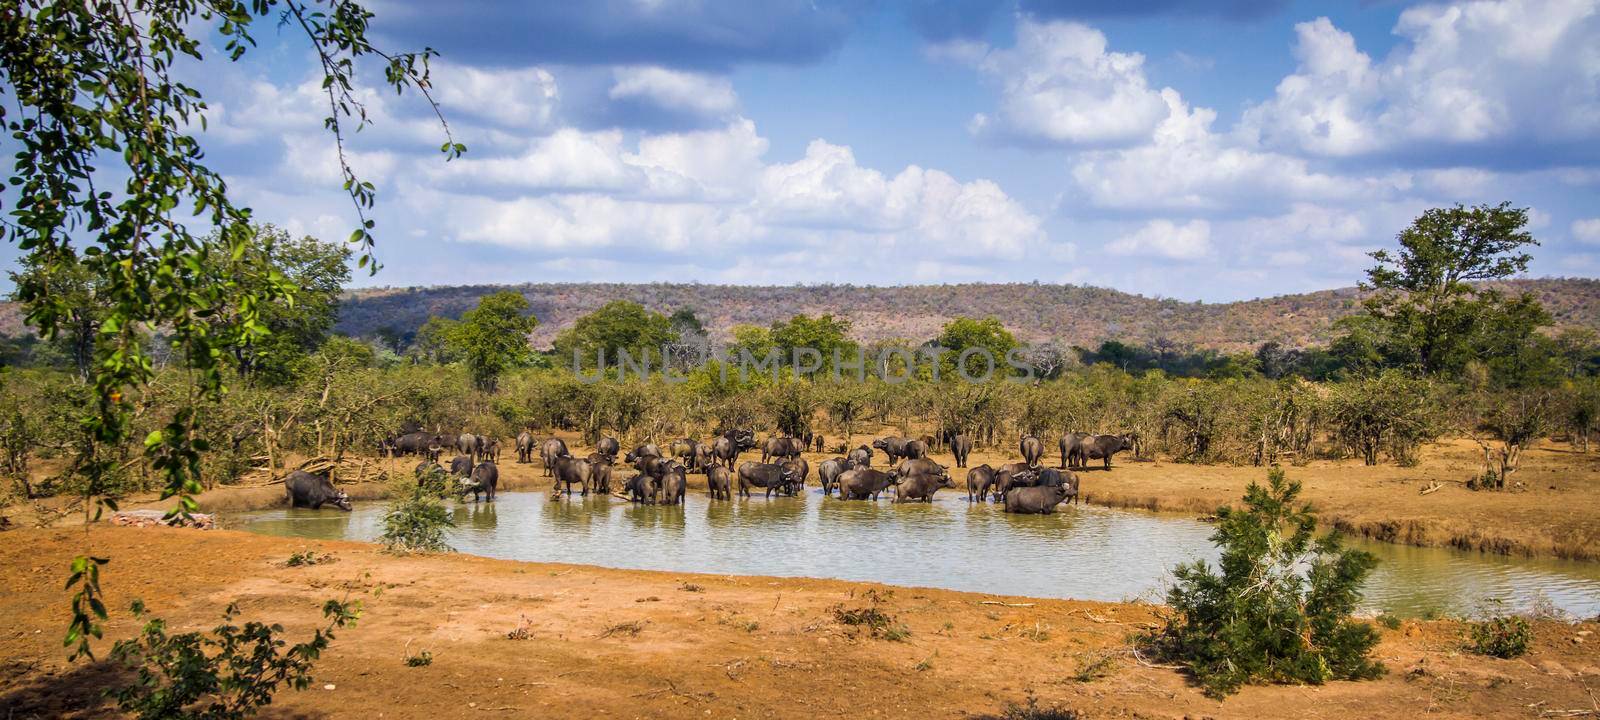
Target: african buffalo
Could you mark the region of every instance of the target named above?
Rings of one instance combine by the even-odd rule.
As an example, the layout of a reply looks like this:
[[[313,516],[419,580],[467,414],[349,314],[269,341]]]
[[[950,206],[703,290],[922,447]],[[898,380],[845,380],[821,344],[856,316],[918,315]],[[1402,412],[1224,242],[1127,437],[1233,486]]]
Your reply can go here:
[[[657,455],[649,455],[635,456],[631,453],[626,457],[636,470],[660,481],[674,463],[671,459],[661,457]]]
[[[672,442],[669,446],[669,452],[671,456],[682,460],[687,468],[693,469],[699,443],[693,439],[680,439]]]
[[[996,501],[1002,500],[1006,492],[1015,487],[1034,486],[1039,473],[1037,469],[1021,462],[1005,464],[995,470],[994,491]]]
[[[553,476],[553,466],[559,458],[571,456],[564,442],[558,438],[549,438],[541,443],[540,450],[541,459],[544,466],[544,475]]]
[[[839,498],[843,500],[864,500],[868,499],[877,500],[884,489],[899,484],[900,480],[897,471],[883,472],[866,468],[859,468],[847,471],[839,477]]]
[[[1104,469],[1110,470],[1112,456],[1118,452],[1125,450],[1135,450],[1136,437],[1126,435],[1093,435],[1083,440],[1078,447],[1079,466],[1086,466],[1088,460],[1099,459],[1104,460]]]
[[[862,445],[857,448],[849,452],[847,458],[857,467],[866,468],[870,468],[872,455],[872,448],[866,445]]]
[[[712,464],[705,468],[706,479],[708,490],[713,499],[731,500],[731,484],[728,470],[720,465]]]
[[[973,443],[971,439],[964,435],[955,435],[950,442],[950,447],[956,463],[956,468],[966,468],[968,457],[973,447]]]
[[[481,444],[481,459],[485,461],[494,462],[498,462],[500,454],[500,444],[498,439],[491,437],[480,436]]]
[[[969,501],[984,501],[988,499],[988,494],[995,481],[995,471],[989,464],[983,464],[969,470],[966,481]]]
[[[624,458],[625,462],[632,464],[636,463],[640,458],[652,456],[657,457],[664,457],[658,446],[652,443],[646,443],[638,446],[633,450],[625,454]]]
[[[479,436],[469,433],[461,433],[456,439],[453,446],[458,453],[471,456],[476,459],[481,451],[481,442]]]
[[[390,457],[410,455],[418,455],[426,457],[431,460],[437,460],[439,445],[434,433],[414,432],[398,436],[384,441],[383,445]]]
[[[449,471],[450,477],[458,479],[464,479],[469,477],[473,469],[473,461],[471,457],[463,455],[455,456],[451,461]]]
[[[661,487],[661,502],[673,505],[683,503],[685,497],[687,484],[686,471],[683,465],[674,463],[663,477]]]
[[[928,474],[936,476],[947,476],[947,467],[925,457],[903,460],[896,468],[900,476],[906,477],[914,473]]]
[[[614,458],[620,450],[620,444],[615,438],[609,437],[604,437],[597,442],[596,447],[597,451],[610,457]]]
[[[529,431],[523,431],[517,436],[515,445],[518,463],[530,463],[534,449],[534,437]]]
[[[611,493],[612,463],[612,458],[596,451],[590,454],[586,459],[590,466],[590,481],[595,493]]]
[[[768,463],[774,458],[786,458],[797,457],[804,451],[804,445],[801,440],[791,437],[784,436],[768,438],[762,445],[762,463]]]
[[[796,457],[779,462],[792,475],[794,481],[788,488],[789,494],[795,494],[803,487],[809,474],[809,463],[801,457]]]
[[[1010,490],[1004,495],[1004,511],[1009,513],[1052,514],[1056,507],[1068,497],[1068,490],[1061,486],[1038,486],[1034,487],[1021,487]]]
[[[284,480],[287,495],[292,507],[319,509],[325,504],[330,504],[348,513],[352,508],[347,492],[336,489],[327,475],[315,475],[301,470],[297,470],[290,473]]]
[[[1062,435],[1058,443],[1061,456],[1060,468],[1064,469],[1074,466],[1077,462],[1078,455],[1083,441],[1091,436],[1086,433],[1070,432]]]
[[[581,496],[588,496],[592,468],[588,461],[570,456],[563,456],[556,459],[553,471],[554,480],[553,494],[560,496],[563,492],[563,486],[566,494],[570,498],[570,486],[574,483],[580,484]]]
[[[818,472],[820,481],[825,495],[831,495],[833,489],[837,482],[838,477],[848,470],[853,469],[857,466],[848,458],[841,457],[826,460],[819,464]]]
[[[704,443],[697,443],[695,449],[695,453],[689,466],[691,470],[705,473],[713,466],[717,464],[712,446]]]
[[[906,502],[919,501],[931,503],[934,495],[938,489],[956,487],[947,475],[939,474],[915,473],[904,477],[896,490],[896,502]]]
[[[629,478],[624,484],[624,490],[628,493],[630,500],[644,504],[656,504],[659,498],[660,484],[654,479],[647,475],[637,474]]]
[[[770,498],[773,491],[777,490],[781,493],[796,481],[792,476],[793,470],[781,465],[747,461],[740,464],[737,471],[739,496],[748,498],[750,487],[764,488],[766,497]]]
[[[825,452],[825,439],[823,435],[817,434],[813,439],[813,447],[815,452],[820,453]]]
[[[726,431],[717,437],[713,443],[713,453],[716,458],[724,463],[731,472],[734,468],[734,464],[739,454],[755,447],[754,432],[747,430],[735,430]]]
[[[883,451],[891,465],[900,459],[906,459],[914,457],[906,446],[913,441],[900,437],[891,437],[878,438],[872,442],[872,447]]]
[[[478,502],[480,492],[484,494],[485,501],[494,502],[498,480],[498,469],[494,463],[485,461],[480,463],[472,469],[470,479],[470,491],[473,495],[474,503]]]
[[[1036,467],[1044,451],[1044,447],[1042,443],[1036,436],[1030,435],[1024,435],[1019,442],[1020,453],[1029,467]]]

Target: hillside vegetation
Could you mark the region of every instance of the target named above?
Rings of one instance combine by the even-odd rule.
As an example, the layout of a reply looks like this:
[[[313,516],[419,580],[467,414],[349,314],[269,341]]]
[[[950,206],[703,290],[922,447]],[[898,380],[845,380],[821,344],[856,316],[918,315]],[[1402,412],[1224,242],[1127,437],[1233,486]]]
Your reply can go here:
[[[540,323],[533,336],[535,346],[547,349],[558,332],[570,327],[577,318],[615,299],[631,300],[663,314],[682,307],[692,307],[716,339],[727,339],[734,324],[770,325],[799,313],[814,315],[829,313],[850,319],[853,336],[864,342],[893,338],[920,340],[934,337],[953,316],[996,317],[1022,341],[1052,339],[1088,347],[1105,340],[1146,343],[1160,339],[1230,352],[1249,350],[1270,339],[1288,346],[1322,345],[1333,339],[1332,322],[1360,309],[1360,292],[1351,288],[1217,304],[1160,299],[1089,286],[1038,284],[984,284],[880,287],[837,285],[773,287],[684,284],[545,283],[504,286],[491,285],[362,289],[346,293],[335,330],[351,336],[369,336],[386,327],[402,333],[413,331],[433,315],[456,318],[493,291],[510,290],[524,294]],[[1556,327],[1580,326],[1600,329],[1600,279],[1539,279],[1502,282],[1512,290],[1533,292],[1554,317]]]

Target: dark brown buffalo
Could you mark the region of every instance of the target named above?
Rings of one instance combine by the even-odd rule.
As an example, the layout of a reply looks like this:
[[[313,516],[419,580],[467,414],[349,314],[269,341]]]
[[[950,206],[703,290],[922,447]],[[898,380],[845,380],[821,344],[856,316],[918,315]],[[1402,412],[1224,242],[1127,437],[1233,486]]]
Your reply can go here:
[[[814,436],[812,445],[815,452],[820,453],[824,452],[826,444],[824,435],[818,434]]]
[[[517,463],[531,463],[534,450],[534,436],[529,431],[523,431],[517,436],[516,441]]]
[[[857,468],[845,472],[839,478],[839,498],[843,500],[877,500],[884,489],[898,484],[900,480],[897,472],[891,471],[886,473],[868,468]]]
[[[616,439],[611,437],[603,437],[596,445],[596,451],[614,458],[620,450],[620,445]]]
[[[1010,490],[1004,495],[1004,511],[1010,513],[1041,514],[1050,514],[1054,512],[1057,505],[1061,504],[1068,496],[1068,490],[1062,486],[1038,486],[1034,487],[1021,487]]]
[[[891,466],[901,459],[906,459],[914,457],[906,447],[912,441],[902,437],[891,436],[877,439],[872,444],[873,448],[883,451],[886,456],[888,462]]]
[[[774,490],[781,493],[795,482],[791,470],[781,465],[751,462],[748,461],[740,464],[737,471],[739,496],[744,497],[750,496],[749,487],[764,488],[764,496],[770,498]]]
[[[1086,433],[1070,432],[1062,435],[1058,443],[1061,456],[1061,463],[1059,467],[1063,469],[1079,465],[1079,455],[1082,442],[1091,436]]]
[[[713,466],[717,464],[716,458],[714,454],[712,446],[704,443],[697,443],[693,460],[689,466],[691,471],[695,471],[705,473]]]
[[[708,490],[713,499],[731,500],[731,485],[729,471],[720,465],[713,464],[706,467],[705,471]]]
[[[717,437],[713,443],[713,454],[720,461],[732,472],[739,454],[755,447],[754,435],[752,431],[746,430],[728,430]]]
[[[655,504],[659,499],[660,485],[655,479],[643,474],[635,474],[628,479],[623,486],[632,501],[644,504]]]
[[[598,452],[590,454],[586,459],[590,466],[590,483],[595,493],[610,493],[613,470],[611,457]]]
[[[661,484],[661,493],[660,502],[671,505],[679,504],[684,502],[687,484],[685,467],[681,464],[673,463],[669,469],[664,475]]]
[[[680,459],[685,464],[686,468],[693,468],[699,443],[693,439],[680,439],[672,442],[669,446],[669,452],[672,457]]]
[[[1110,470],[1112,457],[1118,452],[1125,450],[1135,450],[1136,437],[1130,435],[1093,435],[1083,440],[1078,447],[1080,462],[1080,467],[1086,466],[1088,460],[1101,459],[1104,463],[1104,469]]]
[[[490,437],[479,436],[483,441],[481,450],[482,460],[490,462],[498,462],[500,455],[500,444],[498,439]]]
[[[806,446],[800,439],[784,436],[770,438],[762,444],[762,462],[767,463],[776,458],[790,458],[800,456]]]
[[[796,457],[784,460],[780,463],[789,473],[794,480],[787,488],[790,495],[795,494],[804,486],[809,473],[809,463],[801,457]]]
[[[556,459],[553,474],[555,480],[553,490],[553,494],[558,496],[564,494],[570,497],[572,484],[576,483],[580,485],[581,491],[581,496],[588,496],[592,468],[588,461],[570,456],[563,456]]]
[[[905,445],[905,457],[912,459],[924,458],[928,455],[930,444],[929,440],[919,439],[908,441]]]
[[[862,445],[848,453],[847,457],[856,467],[865,468],[870,468],[873,452],[872,448],[866,445]]]
[[[671,459],[661,457],[657,455],[649,455],[635,456],[630,453],[627,457],[634,468],[638,471],[660,481],[674,463]]]
[[[292,507],[319,509],[326,503],[347,512],[351,511],[352,507],[347,493],[337,489],[327,475],[315,475],[301,470],[297,470],[290,473],[285,479],[285,489]]]
[[[948,468],[926,457],[903,460],[896,468],[900,476],[907,477],[914,473],[919,473],[940,476],[948,476]]]
[[[544,468],[544,475],[553,476],[553,467],[557,459],[570,456],[567,447],[563,441],[558,438],[549,438],[540,444],[540,453]]]
[[[495,464],[491,462],[482,462],[472,469],[469,484],[470,491],[473,495],[474,504],[479,501],[479,493],[483,493],[485,502],[494,502],[498,480],[498,470]]]
[[[1036,467],[1044,452],[1044,447],[1041,441],[1036,437],[1032,435],[1024,435],[1019,442],[1020,453],[1029,467]]]
[[[849,458],[840,457],[826,460],[819,464],[818,472],[821,485],[825,495],[831,495],[839,477],[843,473],[856,467]]]
[[[934,494],[940,489],[955,487],[954,483],[944,474],[918,473],[903,477],[896,490],[896,501],[901,503],[918,501],[932,503]]]
[[[966,480],[969,501],[984,501],[988,499],[988,494],[995,481],[995,471],[989,464],[983,464],[968,471]]]
[[[1006,492],[1015,487],[1023,487],[1035,485],[1039,470],[1025,463],[1017,462],[1003,465],[995,470],[994,491],[996,501],[1002,500]]]
[[[649,456],[664,457],[658,446],[653,443],[646,443],[638,446],[624,455],[625,462],[632,464],[636,463],[638,459]]]
[[[956,435],[951,440],[950,447],[956,463],[956,468],[966,468],[968,458],[973,448],[973,443],[971,439],[965,435]]]
[[[459,480],[469,478],[474,465],[472,458],[464,455],[458,455],[451,460],[449,472],[451,477]]]

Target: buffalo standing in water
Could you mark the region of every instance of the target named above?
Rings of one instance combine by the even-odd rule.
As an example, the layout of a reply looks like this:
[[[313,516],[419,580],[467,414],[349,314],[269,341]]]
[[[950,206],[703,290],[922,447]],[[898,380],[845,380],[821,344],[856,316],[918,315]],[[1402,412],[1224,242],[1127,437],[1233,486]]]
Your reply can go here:
[[[556,459],[553,473],[555,481],[553,490],[553,494],[557,496],[563,494],[563,485],[566,494],[570,498],[572,483],[579,483],[581,490],[581,496],[587,497],[592,470],[588,461],[568,456],[564,456]]]
[[[747,430],[729,430],[722,434],[713,441],[713,453],[730,471],[734,471],[734,464],[741,452],[755,448],[754,432]]]
[[[660,502],[673,505],[683,503],[685,498],[687,485],[686,470],[683,465],[674,462],[663,477],[661,484],[661,495]]]
[[[844,500],[877,500],[882,491],[900,483],[897,471],[883,472],[866,468],[859,468],[843,473],[839,479],[839,499]]]
[[[931,503],[937,490],[944,488],[955,488],[954,483],[944,474],[934,474],[917,472],[904,477],[896,488],[896,502],[901,503],[917,501]]]
[[[731,499],[731,484],[729,472],[726,468],[718,464],[712,464],[705,468],[708,491],[713,499],[727,500]]]
[[[484,500],[488,502],[494,502],[498,480],[498,470],[494,463],[485,461],[473,468],[466,489],[472,493],[474,503],[478,502],[480,493],[484,494]]]
[[[873,449],[866,445],[862,445],[848,453],[847,457],[856,467],[865,468],[870,468]]]
[[[347,512],[352,511],[352,506],[347,493],[337,489],[326,475],[316,475],[296,469],[285,478],[285,488],[292,507],[319,509],[325,504],[329,504]]]
[[[819,464],[818,474],[825,496],[830,496],[836,484],[838,477],[847,471],[856,468],[855,464],[848,458],[841,457],[826,460]]]
[[[746,461],[740,465],[737,472],[738,482],[738,491],[741,498],[750,496],[749,487],[764,488],[764,496],[770,498],[773,491],[777,489],[781,493],[795,482],[792,468],[781,465]]]

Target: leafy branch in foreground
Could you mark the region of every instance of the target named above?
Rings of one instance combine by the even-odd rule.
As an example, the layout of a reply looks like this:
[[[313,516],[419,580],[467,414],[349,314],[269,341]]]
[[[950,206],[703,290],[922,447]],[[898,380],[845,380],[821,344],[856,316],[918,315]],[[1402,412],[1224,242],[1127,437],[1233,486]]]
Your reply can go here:
[[[420,485],[409,496],[394,502],[387,511],[384,520],[384,531],[379,540],[390,552],[449,552],[451,548],[445,540],[445,529],[455,526],[440,500],[424,486]]]
[[[1350,617],[1361,597],[1361,585],[1378,562],[1369,552],[1342,548],[1336,533],[1314,539],[1315,519],[1309,506],[1295,507],[1302,485],[1286,479],[1281,468],[1272,468],[1266,488],[1253,482],[1246,491],[1244,509],[1219,508],[1218,527],[1211,540],[1223,550],[1218,573],[1203,561],[1178,566],[1174,571],[1177,581],[1166,597],[1173,611],[1162,628],[1146,639],[1163,658],[1186,666],[1210,696],[1222,697],[1251,682],[1299,682],[1317,684],[1336,679],[1371,679],[1383,674],[1383,666],[1368,657],[1379,638],[1375,629]]]
[[[328,600],[322,609],[326,623],[307,641],[285,648],[282,625],[248,622],[241,627],[233,624],[238,608],[230,603],[224,614],[223,623],[210,632],[168,633],[163,619],[149,618],[138,637],[116,642],[111,656],[139,674],[136,682],[114,691],[120,709],[144,720],[163,720],[180,717],[201,720],[238,720],[253,716],[258,709],[270,704],[279,687],[286,684],[299,691],[310,685],[312,665],[335,638],[335,630],[355,624],[360,614],[360,603]],[[132,613],[142,618],[146,611],[141,601],[133,602]]]
[[[248,250],[253,240],[249,209],[235,204],[221,175],[207,167],[193,127],[205,128],[207,107],[200,92],[184,82],[178,69],[185,61],[205,62],[201,48],[214,36],[230,61],[239,61],[255,43],[250,31],[256,18],[271,15],[300,26],[320,60],[330,108],[324,124],[339,145],[341,170],[361,224],[349,239],[362,247],[361,266],[372,266],[374,187],[356,177],[343,152],[346,119],[369,122],[355,92],[355,63],[370,55],[385,61],[385,83],[398,91],[417,90],[432,104],[428,64],[433,50],[390,55],[369,44],[366,35],[372,13],[349,0],[8,0],[0,3],[0,94],[13,100],[15,108],[0,107],[0,118],[16,150],[0,232],[23,253],[14,298],[25,306],[26,321],[50,341],[64,334],[93,339],[92,358],[79,358],[94,396],[83,416],[72,471],[84,479],[86,521],[115,506],[111,480],[131,461],[107,451],[129,439],[138,396],[154,378],[156,362],[149,337],[159,330],[191,373],[190,401],[144,438],[145,455],[165,479],[162,498],[179,497],[174,516],[192,511],[205,440],[197,436],[199,403],[219,399],[225,391],[222,364],[229,348],[248,345],[269,333],[258,312],[264,303],[293,300],[295,288]],[[66,638],[73,657],[91,653],[90,638],[101,636],[98,575],[83,556],[73,560],[73,615]],[[84,317],[80,280],[93,277],[94,318]],[[465,151],[445,126],[447,159]]]

